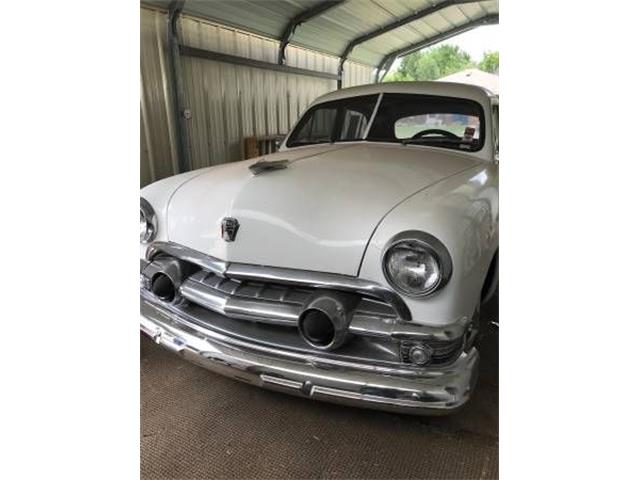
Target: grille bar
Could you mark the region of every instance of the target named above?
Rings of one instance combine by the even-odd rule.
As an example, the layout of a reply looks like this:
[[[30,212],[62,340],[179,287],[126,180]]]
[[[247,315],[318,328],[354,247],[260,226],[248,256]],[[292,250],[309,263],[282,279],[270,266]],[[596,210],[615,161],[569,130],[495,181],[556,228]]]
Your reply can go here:
[[[189,277],[180,287],[180,294],[185,298],[205,308],[232,318],[256,321],[279,325],[296,326],[301,307],[296,305],[259,299],[245,298],[224,293],[201,283]]]
[[[324,288],[345,291],[379,299],[392,306],[401,320],[411,321],[411,313],[403,300],[396,292],[377,283],[350,276],[330,273],[307,271],[276,267],[268,267],[226,262],[172,242],[154,242],[148,247],[146,255],[147,260],[151,261],[159,254],[164,254],[178,258],[198,266],[221,277],[242,281],[253,281],[311,288]]]

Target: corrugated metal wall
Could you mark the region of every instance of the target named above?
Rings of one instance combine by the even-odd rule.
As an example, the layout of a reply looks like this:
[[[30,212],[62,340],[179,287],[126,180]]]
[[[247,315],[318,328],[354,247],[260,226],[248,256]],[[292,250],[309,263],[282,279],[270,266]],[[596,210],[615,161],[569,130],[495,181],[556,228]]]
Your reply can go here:
[[[141,9],[140,46],[141,89],[140,93],[141,107],[141,131],[140,180],[142,186],[162,178],[178,173],[176,128],[173,110],[173,102],[169,79],[169,61],[167,53],[167,14],[160,11]]]
[[[336,89],[336,81],[260,69],[183,56],[183,66],[188,102],[193,117],[189,120],[189,135],[192,169],[243,159],[244,137],[284,134],[309,104],[318,96]],[[169,77],[170,72],[167,51],[167,16],[165,12],[142,7],[141,15],[141,184],[145,185],[151,182],[177,173],[177,140]],[[179,23],[181,42],[189,46],[276,63],[278,48],[276,41],[190,17],[184,16]],[[332,73],[337,72],[338,58],[290,46],[287,50],[287,63],[292,66]],[[371,83],[372,67],[346,62],[344,87]]]

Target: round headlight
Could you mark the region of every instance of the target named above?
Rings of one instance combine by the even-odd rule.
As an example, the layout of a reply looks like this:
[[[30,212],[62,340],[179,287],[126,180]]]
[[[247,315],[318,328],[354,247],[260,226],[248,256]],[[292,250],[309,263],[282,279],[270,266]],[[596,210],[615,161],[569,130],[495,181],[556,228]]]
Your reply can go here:
[[[423,232],[405,232],[394,237],[385,251],[383,258],[383,268],[386,279],[396,290],[409,296],[425,296],[433,293],[444,286],[451,276],[452,266],[449,254],[443,244],[434,237]]]
[[[156,234],[157,230],[157,223],[155,214],[150,204],[144,198],[140,198],[140,243],[147,243],[152,241]]]

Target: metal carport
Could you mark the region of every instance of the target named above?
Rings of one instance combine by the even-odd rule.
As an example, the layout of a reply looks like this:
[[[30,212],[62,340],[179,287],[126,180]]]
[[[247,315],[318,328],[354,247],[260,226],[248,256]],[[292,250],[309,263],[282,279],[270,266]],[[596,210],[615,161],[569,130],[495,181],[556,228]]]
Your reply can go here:
[[[161,5],[170,9],[256,33],[279,41],[278,65],[286,65],[286,47],[290,44],[339,57],[339,67],[335,73],[340,81],[345,60],[350,60],[381,69],[397,58],[454,35],[482,25],[498,23],[498,1],[456,0],[284,0],[210,0],[176,1],[150,0],[151,4]]]
[[[141,4],[141,185],[183,171],[241,159],[245,156],[243,139],[249,136],[271,136],[285,133],[310,102],[319,95],[338,88],[380,81],[395,59],[475,27],[498,22],[498,1],[442,0],[144,0]]]

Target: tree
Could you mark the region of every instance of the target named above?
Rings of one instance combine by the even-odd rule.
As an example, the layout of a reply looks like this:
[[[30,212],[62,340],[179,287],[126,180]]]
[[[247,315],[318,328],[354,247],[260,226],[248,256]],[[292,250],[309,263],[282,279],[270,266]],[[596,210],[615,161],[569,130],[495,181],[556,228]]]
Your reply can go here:
[[[395,74],[385,77],[385,81],[435,80],[468,68],[474,66],[473,62],[469,54],[457,46],[444,44],[430,49],[425,52],[417,52],[403,57],[400,66]]]
[[[478,68],[484,71],[491,73],[498,73],[499,69],[499,51],[485,51],[482,60],[478,63]]]
[[[420,70],[420,62],[423,55],[419,52],[415,52],[402,58],[401,63],[398,69],[399,78],[410,80],[417,80],[420,75],[419,68]]]
[[[407,81],[402,77],[401,77],[398,71],[395,71],[388,74],[384,76],[383,82],[388,82]]]

